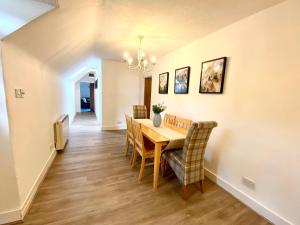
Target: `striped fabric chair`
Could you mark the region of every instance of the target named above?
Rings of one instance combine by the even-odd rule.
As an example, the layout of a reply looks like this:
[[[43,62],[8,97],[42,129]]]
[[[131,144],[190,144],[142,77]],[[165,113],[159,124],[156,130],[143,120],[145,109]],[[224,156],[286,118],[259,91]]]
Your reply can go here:
[[[162,163],[163,173],[165,173],[167,163],[172,169],[176,175],[182,185],[182,197],[186,200],[188,197],[188,185],[195,183],[200,185],[201,192],[203,192],[204,170],[204,155],[206,146],[210,135],[213,128],[217,126],[216,122],[210,121],[212,122],[203,122],[193,123],[189,130],[184,144],[183,149],[179,149],[172,151],[165,151],[162,156],[163,158]]]
[[[147,117],[147,109],[145,105],[133,105],[133,118],[136,119],[146,119]]]

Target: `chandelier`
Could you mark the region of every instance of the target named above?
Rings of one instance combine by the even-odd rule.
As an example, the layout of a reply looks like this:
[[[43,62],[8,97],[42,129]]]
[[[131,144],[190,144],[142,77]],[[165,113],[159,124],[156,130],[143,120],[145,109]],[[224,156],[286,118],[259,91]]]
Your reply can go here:
[[[141,35],[137,36],[137,37],[139,41],[139,45],[137,55],[137,61],[134,65],[134,61],[133,58],[128,54],[130,53],[126,52],[123,54],[124,62],[126,62],[129,69],[132,70],[136,70],[140,71],[144,73],[147,73],[151,71],[156,63],[156,57],[154,56],[152,56],[148,59],[150,59],[150,63],[148,60],[145,53],[142,49],[141,44],[142,46],[142,41],[144,38],[145,37]]]

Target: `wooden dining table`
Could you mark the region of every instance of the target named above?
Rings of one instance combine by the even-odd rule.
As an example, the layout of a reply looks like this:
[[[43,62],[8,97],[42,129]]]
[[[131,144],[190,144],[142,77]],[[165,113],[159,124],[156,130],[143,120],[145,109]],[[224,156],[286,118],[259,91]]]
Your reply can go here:
[[[157,191],[158,185],[158,180],[160,167],[160,163],[162,150],[163,150],[167,149],[168,145],[172,143],[172,144],[176,144],[172,146],[174,147],[183,147],[183,145],[186,135],[185,135],[174,130],[170,128],[166,127],[162,124],[158,128],[153,126],[152,120],[148,119],[134,119],[141,124],[141,127],[143,135],[153,143],[155,144],[154,162],[154,166],[153,187],[154,191]]]

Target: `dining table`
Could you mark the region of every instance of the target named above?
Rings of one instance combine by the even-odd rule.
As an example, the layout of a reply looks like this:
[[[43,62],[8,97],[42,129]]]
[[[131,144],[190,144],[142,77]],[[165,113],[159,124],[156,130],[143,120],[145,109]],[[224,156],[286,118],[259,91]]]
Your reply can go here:
[[[154,143],[155,147],[154,151],[154,168],[153,183],[153,187],[154,191],[157,191],[160,166],[161,155],[162,151],[166,151],[168,150],[182,148],[184,144],[184,141],[186,137],[186,135],[175,130],[169,127],[164,126],[163,122],[159,127],[155,127],[152,120],[148,119],[133,119],[136,121],[141,124],[141,128],[143,136],[145,137],[153,143]]]

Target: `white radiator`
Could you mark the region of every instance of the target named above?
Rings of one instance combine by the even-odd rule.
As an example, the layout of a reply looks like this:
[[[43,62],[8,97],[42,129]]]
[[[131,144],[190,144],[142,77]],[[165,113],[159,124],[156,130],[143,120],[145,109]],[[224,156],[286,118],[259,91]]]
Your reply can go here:
[[[63,150],[65,147],[68,141],[69,129],[69,117],[67,114],[63,114],[54,124],[54,136],[55,146],[56,150]]]

